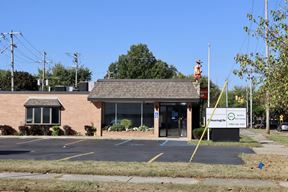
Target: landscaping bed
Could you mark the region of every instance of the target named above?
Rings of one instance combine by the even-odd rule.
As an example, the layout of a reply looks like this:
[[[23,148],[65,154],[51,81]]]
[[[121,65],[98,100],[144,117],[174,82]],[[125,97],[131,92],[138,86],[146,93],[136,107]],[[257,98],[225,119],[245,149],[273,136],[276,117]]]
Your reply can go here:
[[[141,138],[152,138],[156,136],[154,136],[154,132],[153,130],[143,131],[112,131],[105,130],[102,132],[102,136],[104,137],[111,138]]]

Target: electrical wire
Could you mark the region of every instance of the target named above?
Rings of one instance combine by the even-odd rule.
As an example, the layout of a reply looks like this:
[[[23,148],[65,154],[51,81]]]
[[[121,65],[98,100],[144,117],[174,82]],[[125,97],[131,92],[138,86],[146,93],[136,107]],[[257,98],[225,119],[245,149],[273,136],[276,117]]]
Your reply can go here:
[[[21,36],[24,40],[25,41],[31,46],[29,47],[31,47],[41,55],[43,55],[43,53],[33,46],[32,43],[29,43],[31,42],[27,40],[23,34]]]
[[[20,44],[28,51],[33,55],[36,56],[34,57],[40,60],[42,55],[43,55],[41,52],[39,56],[39,54],[37,51],[38,54],[36,54],[23,43],[20,39],[21,38],[19,38],[16,36],[15,36],[17,40],[18,43]]]
[[[250,35],[251,34],[247,33],[246,40],[243,41],[241,45],[238,53],[242,52],[242,48],[243,48],[246,41],[247,39],[246,52],[247,53],[248,53],[250,48]],[[236,64],[236,62],[234,62],[231,67],[229,72],[227,76],[227,80],[231,78],[230,77],[235,68]],[[254,0],[252,0],[251,3],[251,13],[253,16],[254,12]],[[249,31],[252,27],[252,23],[253,24],[251,20],[250,19],[249,26]]]

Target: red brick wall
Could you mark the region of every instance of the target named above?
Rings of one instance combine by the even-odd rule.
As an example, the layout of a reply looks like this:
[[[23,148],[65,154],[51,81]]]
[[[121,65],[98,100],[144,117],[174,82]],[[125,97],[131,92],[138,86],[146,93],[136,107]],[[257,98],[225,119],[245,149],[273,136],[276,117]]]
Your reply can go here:
[[[63,93],[54,94],[54,93],[45,94],[33,93],[0,93],[0,124],[5,124],[11,126],[18,131],[18,126],[25,124],[25,109],[24,104],[29,97],[36,97],[40,98],[42,97],[46,98],[57,97],[62,104],[64,109],[61,113],[61,126],[68,125],[72,127],[75,131],[80,132],[84,135],[85,131],[84,129],[84,125],[91,125],[93,122],[98,130],[101,125],[101,104],[94,104],[87,100],[88,93],[83,94]]]

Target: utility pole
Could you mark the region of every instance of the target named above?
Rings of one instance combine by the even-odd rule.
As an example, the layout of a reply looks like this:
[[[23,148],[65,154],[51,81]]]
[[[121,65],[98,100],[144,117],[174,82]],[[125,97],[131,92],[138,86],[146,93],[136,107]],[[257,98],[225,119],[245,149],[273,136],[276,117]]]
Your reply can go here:
[[[265,23],[266,28],[265,32],[266,44],[265,48],[266,58],[266,66],[268,71],[268,75],[269,76],[265,77],[269,79],[270,74],[269,57],[269,53],[268,36],[268,30],[269,25],[268,14],[268,0],[265,0]],[[270,96],[269,91],[267,88],[266,95],[266,133],[269,134],[270,134]]]
[[[79,61],[78,63],[79,59],[79,54],[80,53],[76,52],[73,54],[74,60],[75,61],[73,61],[76,66],[75,69],[75,88],[79,87],[78,86],[78,69]]]
[[[42,78],[42,86],[41,84],[42,91],[44,91],[45,81],[45,76],[46,70],[45,72],[46,68],[46,61],[47,63],[46,58],[47,53],[44,51],[43,54],[43,63]]]
[[[211,58],[211,46],[209,42],[208,45],[208,99],[207,106],[209,109],[210,105],[210,72]]]
[[[211,46],[209,42],[208,45],[208,97],[207,106],[209,109],[210,105],[210,73],[211,57]],[[210,138],[210,130],[208,127],[207,134],[207,139],[209,142]]]
[[[245,89],[246,91],[246,116],[247,114],[246,123],[248,128],[249,121],[248,116],[249,118],[249,109],[248,111],[249,107],[249,98],[248,94],[249,96],[248,91],[248,87],[247,85]]]
[[[79,54],[80,53],[77,52],[73,53],[73,55],[70,53],[66,53],[68,56],[73,57],[73,64],[75,64],[75,88],[79,87],[78,86],[78,74],[79,60]]]
[[[47,61],[47,54],[44,50],[43,52],[43,60],[37,61],[37,63],[41,63],[43,64],[42,73],[42,77],[39,77],[38,81],[37,85],[38,83],[38,86],[41,86],[41,91],[44,91],[45,86],[48,86],[48,80],[44,78],[46,78],[46,64],[50,63],[52,61]]]
[[[227,80],[226,93],[226,108],[228,108],[228,78]]]
[[[253,91],[252,93],[253,89],[253,80],[252,71],[251,69],[249,74],[250,84],[250,128],[254,127],[253,126]]]
[[[14,48],[17,48],[15,44],[14,45],[14,41],[13,39],[14,35],[22,34],[19,32],[13,32],[13,30],[11,30],[11,32],[2,33],[3,36],[8,35],[10,36],[10,44],[11,60],[11,91],[14,91]]]

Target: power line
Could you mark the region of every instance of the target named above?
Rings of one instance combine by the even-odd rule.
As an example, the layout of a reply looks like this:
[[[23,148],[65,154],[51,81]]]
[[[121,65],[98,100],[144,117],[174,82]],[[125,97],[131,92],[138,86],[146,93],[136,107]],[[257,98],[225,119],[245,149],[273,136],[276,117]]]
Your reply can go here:
[[[31,49],[26,46],[20,39],[20,37],[19,39],[16,35],[16,38],[21,45],[28,51],[38,59],[40,59],[42,55],[41,53],[40,56],[38,52],[38,54],[36,54],[32,51],[31,50]]]
[[[33,62],[34,62],[38,61],[28,56],[22,51],[19,49],[18,48],[18,53],[23,57]]]
[[[31,47],[41,55],[43,55],[43,53],[33,46],[31,42],[30,44],[30,41],[29,41],[25,38],[23,34],[21,36],[30,46]]]

